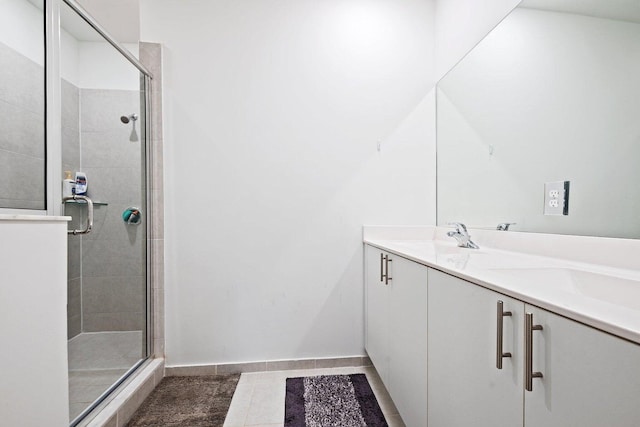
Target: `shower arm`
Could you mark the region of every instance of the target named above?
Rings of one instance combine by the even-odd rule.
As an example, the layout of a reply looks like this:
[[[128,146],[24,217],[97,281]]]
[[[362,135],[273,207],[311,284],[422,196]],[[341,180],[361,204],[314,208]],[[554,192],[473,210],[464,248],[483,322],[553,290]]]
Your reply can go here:
[[[93,217],[94,209],[92,200],[88,197],[79,195],[75,195],[71,196],[62,198],[63,204],[63,216],[64,214],[64,207],[68,201],[75,201],[82,200],[86,202],[87,206],[87,222],[84,230],[78,230],[76,229],[72,230],[68,230],[68,234],[70,235],[89,234],[93,227]]]

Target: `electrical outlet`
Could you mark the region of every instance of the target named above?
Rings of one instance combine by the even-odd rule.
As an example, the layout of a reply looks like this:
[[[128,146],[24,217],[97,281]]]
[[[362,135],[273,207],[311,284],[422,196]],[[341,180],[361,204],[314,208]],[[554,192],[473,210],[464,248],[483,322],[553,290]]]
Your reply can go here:
[[[553,182],[545,183],[544,215],[568,215],[569,187],[569,181],[559,181],[557,182]]]

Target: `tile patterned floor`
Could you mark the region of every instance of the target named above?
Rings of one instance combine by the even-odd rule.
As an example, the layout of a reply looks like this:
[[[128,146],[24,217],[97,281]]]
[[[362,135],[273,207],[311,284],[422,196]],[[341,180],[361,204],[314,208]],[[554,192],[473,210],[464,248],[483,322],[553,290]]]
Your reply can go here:
[[[242,374],[235,393],[225,422],[224,427],[282,427],[284,422],[284,411],[286,378],[319,375],[333,375],[362,373],[366,375],[386,419],[390,427],[405,427],[399,415],[397,410],[377,373],[373,367],[349,367],[345,368],[314,369],[251,373]]]
[[[77,416],[142,358],[142,331],[127,331],[120,332],[83,333],[68,341],[69,367],[69,396],[70,400],[69,409],[70,419],[73,420]]]

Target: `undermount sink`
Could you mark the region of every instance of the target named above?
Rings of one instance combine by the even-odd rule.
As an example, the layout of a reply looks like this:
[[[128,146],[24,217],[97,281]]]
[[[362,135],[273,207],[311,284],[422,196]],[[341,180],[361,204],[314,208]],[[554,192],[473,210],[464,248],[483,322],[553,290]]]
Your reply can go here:
[[[491,273],[531,286],[552,286],[559,290],[634,309],[640,311],[640,281],[613,276],[566,268],[498,268],[490,269]]]

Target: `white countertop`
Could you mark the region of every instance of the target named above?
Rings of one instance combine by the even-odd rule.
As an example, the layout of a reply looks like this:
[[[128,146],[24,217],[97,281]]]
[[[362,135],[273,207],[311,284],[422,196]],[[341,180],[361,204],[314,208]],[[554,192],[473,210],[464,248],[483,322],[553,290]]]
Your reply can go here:
[[[416,232],[417,228],[406,228],[399,234],[389,230],[384,233],[365,233],[364,239],[365,243],[509,296],[640,344],[640,271],[595,264],[490,248],[475,240],[480,246],[479,250],[459,248],[453,239],[441,239],[443,233],[432,227],[424,227],[421,232]]]

